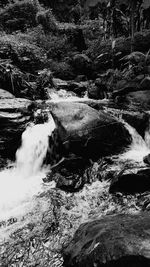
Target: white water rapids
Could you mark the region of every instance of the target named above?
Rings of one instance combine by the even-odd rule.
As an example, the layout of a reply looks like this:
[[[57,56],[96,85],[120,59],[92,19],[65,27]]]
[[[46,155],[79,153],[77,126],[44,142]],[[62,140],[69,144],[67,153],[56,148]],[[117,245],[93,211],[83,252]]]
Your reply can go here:
[[[46,173],[46,168],[42,167],[42,164],[47,152],[48,146],[48,138],[51,133],[55,128],[55,124],[52,118],[47,123],[28,126],[22,135],[22,143],[21,147],[17,150],[16,155],[16,162],[12,168],[6,169],[0,172],[0,220],[4,220],[10,217],[24,214],[27,206],[30,202],[34,195],[36,195],[42,191],[42,179]]]
[[[150,152],[150,132],[148,128],[145,133],[145,138],[143,139],[138,133],[135,128],[134,128],[127,123],[123,121],[124,124],[126,128],[129,132],[132,138],[132,142],[128,149],[127,150],[122,156],[121,154],[122,159],[127,160],[132,160],[138,162],[143,162],[143,157],[149,154]]]
[[[51,116],[49,122],[42,124],[32,125],[28,126],[22,135],[22,143],[21,147],[17,150],[16,155],[16,161],[13,167],[4,170],[0,172],[0,221],[9,219],[11,217],[26,215],[27,207],[31,208],[31,200],[43,190],[42,182],[42,178],[44,178],[47,170],[42,165],[44,159],[48,148],[48,138],[51,133],[56,126]],[[127,123],[123,122],[125,126],[131,135],[133,140],[129,148],[123,154],[118,156],[124,160],[133,160],[137,162],[142,162],[144,156],[150,153],[150,129],[147,130],[145,134],[145,140],[138,134],[136,130]]]

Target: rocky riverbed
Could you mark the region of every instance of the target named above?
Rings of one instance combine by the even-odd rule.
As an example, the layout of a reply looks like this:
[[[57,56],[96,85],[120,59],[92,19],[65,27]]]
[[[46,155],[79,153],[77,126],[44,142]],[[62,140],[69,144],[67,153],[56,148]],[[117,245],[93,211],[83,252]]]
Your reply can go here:
[[[149,152],[148,134],[149,130],[149,112],[136,111],[119,109],[115,103],[105,101],[82,99],[69,100],[60,102],[51,100],[44,102],[38,101],[34,103],[28,100],[13,98],[1,99],[0,118],[2,122],[0,131],[1,141],[1,170],[0,177],[1,189],[4,185],[4,171],[7,181],[4,194],[16,201],[13,207],[2,217],[1,211],[0,234],[0,266],[49,266],[121,266],[143,266],[149,266],[149,215],[148,211],[150,199],[149,188],[149,166],[142,160]],[[43,168],[39,156],[44,146],[39,147],[44,136],[50,115],[55,122],[57,131],[59,137],[57,149],[51,152],[56,156],[58,152],[61,158],[52,167],[50,172],[50,161],[46,161],[48,168]],[[32,141],[27,148],[22,138],[22,152],[24,156],[21,161],[23,165],[23,172],[19,172],[19,180],[16,180],[17,160],[14,165],[14,153],[21,145],[21,134],[29,128],[29,134],[24,135],[27,141],[32,138],[36,138],[42,126],[33,131],[36,125],[43,125],[44,131],[36,143]],[[28,172],[27,167],[31,165],[39,168],[34,177],[29,173],[25,179],[23,175]],[[32,162],[27,161],[29,149],[32,149]],[[15,198],[13,191],[20,192],[20,199]],[[49,138],[44,140],[49,140],[47,144],[51,147]],[[7,203],[3,209],[8,209]]]

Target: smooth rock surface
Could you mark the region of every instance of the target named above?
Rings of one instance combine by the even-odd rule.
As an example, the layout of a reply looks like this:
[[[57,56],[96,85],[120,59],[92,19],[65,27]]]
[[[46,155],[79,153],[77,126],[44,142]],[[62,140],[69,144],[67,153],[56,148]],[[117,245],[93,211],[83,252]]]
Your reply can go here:
[[[127,194],[144,193],[142,192],[150,191],[150,169],[144,169],[142,170],[141,170],[136,173],[132,173],[132,172],[128,174],[124,174],[114,178],[111,183],[109,191],[110,193],[121,192]]]
[[[50,110],[58,119],[64,128],[66,132],[66,136],[62,136],[63,142],[69,142],[69,151],[73,153],[83,155],[84,157],[93,158],[99,157],[101,155],[113,153],[122,150],[125,146],[131,142],[131,138],[128,132],[125,128],[123,124],[111,116],[106,113],[102,111],[97,111],[85,104],[70,102],[62,102],[53,104],[47,101],[46,104]]]
[[[20,144],[22,132],[25,130],[27,122],[29,122],[30,118],[30,113],[28,109],[29,104],[30,105],[31,101],[24,99],[15,98],[12,98],[8,99],[0,99],[0,155],[1,155],[5,158],[7,158],[14,159],[15,155],[15,153]]]
[[[3,89],[0,89],[0,99],[6,99],[15,98],[15,96],[9,92]]]
[[[80,225],[68,247],[64,249],[64,267],[105,267],[137,267],[150,266],[150,213],[141,213],[136,215],[112,215],[106,216],[101,219],[88,222]]]

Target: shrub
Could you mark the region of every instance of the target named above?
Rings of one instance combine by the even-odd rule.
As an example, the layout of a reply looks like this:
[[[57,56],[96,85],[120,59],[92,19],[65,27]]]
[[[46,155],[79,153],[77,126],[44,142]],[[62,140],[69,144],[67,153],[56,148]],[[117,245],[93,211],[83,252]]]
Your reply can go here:
[[[27,81],[27,76],[20,71],[20,70],[11,64],[13,63],[9,60],[1,60],[0,63],[0,83],[2,88],[14,94],[15,96],[20,97],[24,95],[25,92],[27,94],[28,89],[30,89],[31,88],[29,83]]]
[[[56,77],[61,79],[70,80],[75,78],[75,73],[74,75],[73,68],[68,63],[63,61],[62,62],[52,61],[54,60],[49,60],[49,68],[52,72],[55,78]]]
[[[22,35],[18,33],[19,34],[2,34],[0,38],[0,58],[3,59],[9,59],[11,60],[13,65],[15,65],[23,71],[34,73],[37,69],[41,68],[44,60],[42,51],[39,47],[34,44],[28,42],[30,41],[26,40],[25,39],[25,35]]]
[[[94,19],[96,20],[85,20],[83,25],[82,25],[84,33],[84,35],[87,41],[92,40],[90,41],[98,39],[99,37],[104,35],[104,31],[102,25],[102,20],[98,19]]]
[[[35,26],[36,24],[36,19],[37,7],[32,1],[28,0],[24,0],[22,1],[16,1],[15,3],[9,4],[2,9],[1,8],[0,15],[0,25],[2,25],[3,29],[8,31],[11,32],[15,30],[19,30],[24,31],[25,28],[28,27]]]
[[[53,14],[52,15],[52,11],[50,9],[48,10],[42,10],[37,13],[36,18],[37,23],[42,25],[43,29],[45,34],[48,34],[50,32],[56,32],[57,30],[57,22]]]

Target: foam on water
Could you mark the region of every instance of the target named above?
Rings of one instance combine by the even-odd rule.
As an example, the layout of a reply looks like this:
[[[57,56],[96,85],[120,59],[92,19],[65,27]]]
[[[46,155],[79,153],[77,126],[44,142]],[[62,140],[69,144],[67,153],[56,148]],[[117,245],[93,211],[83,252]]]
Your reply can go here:
[[[127,159],[132,160],[138,162],[143,162],[143,157],[149,154],[150,152],[150,145],[148,140],[150,140],[150,133],[146,131],[145,136],[147,136],[147,142],[139,135],[135,128],[134,128],[127,123],[125,122],[123,122],[126,128],[129,132],[132,137],[132,142],[127,151],[122,155],[121,156],[122,159],[127,160]]]
[[[30,202],[34,195],[36,195],[42,191],[42,179],[46,173],[46,168],[42,167],[43,160],[45,158],[48,147],[48,137],[55,128],[55,124],[52,118],[47,123],[28,126],[22,135],[22,145],[18,150],[16,154],[16,161],[13,167],[9,169],[6,169],[0,172],[0,220],[8,219],[9,217],[14,216],[20,215],[24,213],[27,206],[30,206]]]

